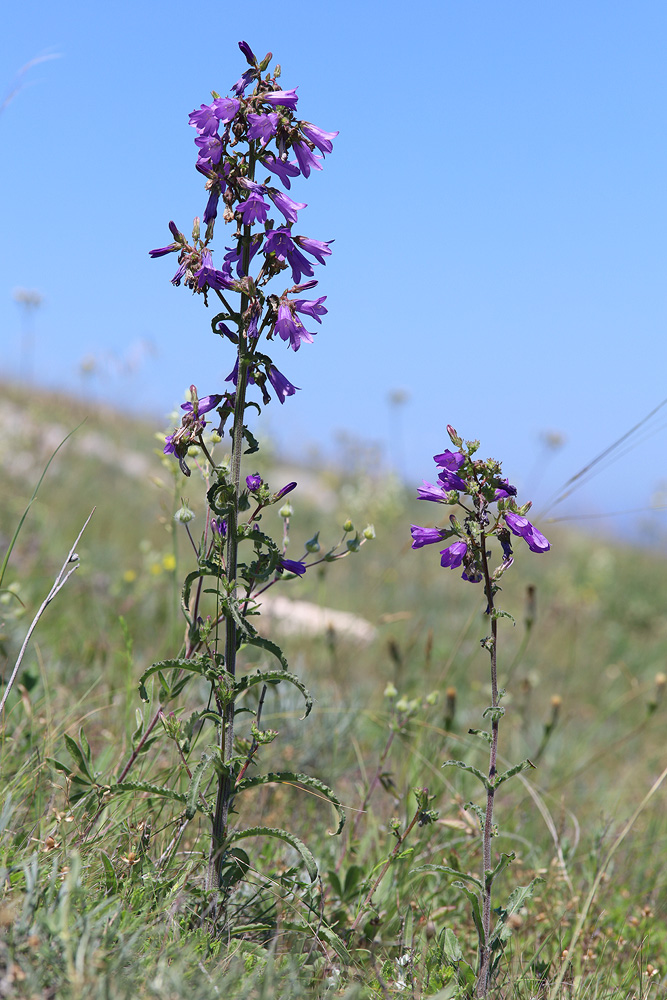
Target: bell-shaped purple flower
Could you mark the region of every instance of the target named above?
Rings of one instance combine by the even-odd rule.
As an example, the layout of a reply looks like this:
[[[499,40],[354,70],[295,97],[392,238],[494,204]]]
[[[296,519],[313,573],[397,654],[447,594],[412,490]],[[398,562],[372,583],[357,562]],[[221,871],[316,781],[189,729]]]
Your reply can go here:
[[[296,141],[292,145],[300,170],[304,177],[308,178],[312,169],[318,170],[322,170],[321,158],[315,155],[307,144],[301,141]]]
[[[286,571],[301,576],[305,574],[307,566],[303,562],[291,560],[285,558],[281,558],[278,567],[278,571],[281,572]]]
[[[329,248],[329,244],[334,240],[326,241],[320,241],[301,236],[295,236],[293,241],[306,252],[313,256],[322,265],[326,264],[324,257],[329,255],[333,252]]]
[[[438,478],[443,484],[444,488],[447,490],[454,490],[464,492],[467,490],[467,485],[463,479],[454,473],[445,468],[439,475]]]
[[[307,207],[307,203],[298,203],[284,193],[272,187],[267,187],[266,192],[280,212],[284,215],[286,222],[292,224],[297,222],[298,216],[297,211]]]
[[[270,104],[275,107],[280,106],[287,108],[290,110],[295,110],[298,99],[296,88],[288,91],[276,91],[261,94],[261,100]]]
[[[339,133],[338,131],[334,132],[326,132],[318,127],[309,122],[300,122],[301,131],[305,137],[318,147],[323,154],[331,153],[333,149],[332,141]]]
[[[443,487],[431,484],[426,481],[423,481],[423,486],[419,488],[417,493],[418,499],[422,499],[434,502],[446,502],[447,498],[445,489]]]
[[[456,568],[462,565],[465,556],[466,556],[468,549],[467,543],[459,540],[441,551],[441,566],[447,568]]]
[[[310,332],[306,330],[301,321],[296,314],[292,303],[288,300],[284,300],[279,303],[277,319],[274,328],[276,333],[285,341],[289,340],[291,348],[297,352],[302,342],[313,343],[313,336]]]
[[[300,172],[296,164],[278,159],[272,154],[266,154],[259,161],[271,172],[277,175],[285,187],[289,190],[291,187],[290,177],[294,177],[299,176]]]
[[[413,539],[412,548],[416,549],[432,543],[440,542],[443,537],[443,531],[437,528],[433,529],[425,528],[414,525],[411,525],[411,534]]]
[[[294,395],[299,387],[292,385],[288,380],[276,367],[272,365],[267,368],[267,375],[272,386],[281,404],[284,404],[285,399],[289,396]]]
[[[465,460],[463,454],[459,452],[453,452],[447,449],[443,453],[433,456],[434,460],[437,465],[451,472],[457,472]]]
[[[246,486],[250,492],[255,492],[259,489],[262,484],[262,480],[260,474],[255,474],[246,476]]]
[[[279,119],[279,115],[276,111],[264,114],[260,114],[248,113],[247,117],[249,126],[247,133],[247,138],[251,140],[260,140],[263,147],[265,146],[276,132]]]
[[[244,225],[252,225],[256,222],[263,223],[266,221],[268,211],[270,207],[268,203],[264,201],[261,193],[254,191],[249,194],[247,201],[241,202],[237,205],[237,209],[241,214]]]
[[[292,268],[292,277],[295,284],[299,284],[303,274],[309,277],[314,276],[313,266],[294,244],[290,230],[285,227],[278,227],[267,233],[263,251],[267,256],[274,252],[277,259],[282,261],[287,260]]]
[[[500,480],[501,485],[495,489],[494,498],[496,502],[501,499],[507,499],[511,496],[516,496],[517,491],[516,487],[510,485],[507,479]]]
[[[550,544],[546,537],[534,527],[528,519],[522,516],[509,511],[503,515],[507,525],[514,534],[523,538],[533,552],[540,553],[547,552],[550,548]]]
[[[294,301],[294,308],[299,312],[309,316],[321,324],[321,316],[327,314],[328,310],[323,306],[323,302],[326,300],[327,296],[322,296],[315,300],[308,300],[300,299]]]

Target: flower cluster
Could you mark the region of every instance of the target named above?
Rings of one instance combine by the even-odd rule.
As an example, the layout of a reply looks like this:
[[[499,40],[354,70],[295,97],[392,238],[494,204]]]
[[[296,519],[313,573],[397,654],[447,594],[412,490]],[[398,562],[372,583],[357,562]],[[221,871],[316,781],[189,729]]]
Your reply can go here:
[[[281,404],[298,389],[265,356],[257,355],[257,342],[263,332],[270,341],[276,334],[295,352],[304,343],[312,343],[315,332],[303,325],[310,319],[319,324],[326,313],[325,296],[307,300],[300,295],[316,286],[314,266],[326,264],[331,241],[322,241],[293,233],[300,211],[308,206],[287,195],[293,179],[322,169],[323,158],[332,151],[337,132],[328,132],[296,116],[297,89],[285,90],[278,86],[279,67],[269,74],[270,52],[260,63],[246,42],[238,43],[249,67],[231,88],[231,95],[223,98],[213,91],[212,101],[191,112],[188,123],[196,130],[197,169],[206,179],[207,202],[202,219],[206,230],[202,239],[199,219],[195,219],[190,242],[172,221],[168,224],[174,242],[149,252],[154,258],[177,252],[179,266],[171,281],[204,296],[207,305],[210,291],[220,299],[224,309],[213,321],[214,330],[239,345],[239,355],[245,356],[248,382],[259,386],[265,404],[270,400],[265,384],[268,380]],[[220,207],[223,222],[237,225],[218,267],[214,261],[211,243]],[[265,293],[266,284],[284,271],[290,271],[291,283],[280,295]],[[241,309],[233,309],[224,295],[230,291],[241,295]],[[237,383],[238,364],[227,380]],[[269,217],[274,209],[280,214],[278,219]],[[263,180],[255,178],[261,171],[266,175]],[[236,326],[236,333],[226,324],[230,322]]]
[[[486,538],[496,536],[503,551],[503,561],[492,577],[495,581],[512,563],[511,534],[523,538],[532,552],[543,553],[549,550],[550,542],[525,516],[531,505],[518,506],[516,500],[517,489],[500,476],[501,468],[499,463],[492,459],[485,461],[475,460],[473,456],[479,446],[477,442],[463,442],[454,429],[449,425],[447,430],[456,451],[447,450],[433,457],[436,465],[440,470],[435,484],[424,481],[417,498],[462,509],[464,515],[460,521],[454,513],[449,516],[450,526],[446,528],[428,528],[411,525],[412,549],[454,538],[458,539],[440,551],[442,566],[454,569],[463,566],[462,578],[470,582],[479,582],[485,578],[486,554]],[[462,494],[469,499],[467,505],[461,498]]]

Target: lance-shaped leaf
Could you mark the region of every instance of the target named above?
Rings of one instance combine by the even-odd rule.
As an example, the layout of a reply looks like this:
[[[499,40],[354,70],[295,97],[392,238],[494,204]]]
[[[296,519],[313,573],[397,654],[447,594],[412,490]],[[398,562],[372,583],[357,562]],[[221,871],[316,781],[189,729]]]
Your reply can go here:
[[[519,910],[532,896],[537,885],[544,882],[544,878],[536,877],[526,886],[517,886],[510,895],[506,907],[498,907],[496,911],[498,915],[497,920],[489,941],[489,945],[494,956],[491,963],[491,973],[493,974],[499,963],[503,952],[504,946],[511,936],[513,929],[509,918]]]
[[[100,854],[103,865],[105,878],[106,890],[108,894],[115,894],[118,890],[118,886],[116,874],[112,862],[106,853],[101,850]]]
[[[442,764],[442,767],[451,766],[455,766],[472,774],[481,782],[485,789],[489,790],[489,780],[479,769],[460,760],[448,760]]]
[[[467,897],[471,904],[473,917],[479,941],[481,946],[484,944],[485,936],[483,927],[479,896],[462,881],[455,881],[453,885],[461,890]]]
[[[187,801],[187,796],[168,787],[156,785],[149,782],[138,780],[126,780],[108,786],[108,791],[112,794],[129,792],[144,791],[162,798],[173,800],[185,805]],[[199,809],[206,815],[210,815],[203,806]]]
[[[474,876],[448,866],[433,864],[428,864],[411,870],[410,874],[423,873],[429,873],[442,872],[470,882],[476,886],[481,891],[483,887],[481,880]]]
[[[509,854],[502,853],[499,861],[493,870],[487,870],[485,873],[485,881],[488,888],[494,882],[495,878],[515,860],[516,856],[514,852],[510,852]]]
[[[185,814],[186,819],[191,820],[197,811],[198,805],[199,790],[204,773],[208,767],[212,767],[214,761],[218,755],[216,752],[204,752],[201,757],[200,760],[193,770],[190,785],[188,790]],[[207,812],[208,807],[205,802],[200,808],[202,812]]]
[[[494,787],[497,788],[508,779],[521,772],[530,768],[535,768],[535,766],[530,760],[526,759],[520,763],[510,768],[495,778],[494,783]]]
[[[72,737],[65,734],[64,739],[68,752],[84,776],[93,782],[94,778],[90,771],[88,764],[88,756]]]
[[[306,704],[303,720],[309,715],[313,705],[313,700],[308,690],[300,679],[294,674],[281,670],[268,670],[264,671],[258,671],[252,674],[243,676],[236,681],[235,685],[235,689],[238,695],[258,683],[269,683],[279,681],[287,681],[296,687],[302,694]]]
[[[235,832],[228,838],[226,843],[230,844],[242,839],[254,836],[265,836],[280,839],[289,844],[301,855],[312,883],[316,880],[318,875],[318,868],[312,853],[302,841],[290,832],[283,829],[260,826],[251,828]]]
[[[146,680],[155,674],[170,670],[181,670],[193,674],[203,675],[207,667],[211,665],[210,658],[203,656],[189,659],[180,658],[176,659],[170,659],[157,662],[148,667],[141,676],[139,683],[139,692],[141,700],[145,702],[149,702],[149,697],[145,687]],[[163,681],[163,685],[169,686]]]
[[[236,792],[244,791],[250,788],[272,783],[279,783],[297,785],[314,790],[318,795],[331,803],[335,808],[339,818],[338,828],[330,835],[337,835],[341,833],[346,820],[345,813],[339,800],[331,788],[324,783],[308,775],[286,771],[279,772],[272,772],[262,775],[257,775],[242,779],[237,786]]]

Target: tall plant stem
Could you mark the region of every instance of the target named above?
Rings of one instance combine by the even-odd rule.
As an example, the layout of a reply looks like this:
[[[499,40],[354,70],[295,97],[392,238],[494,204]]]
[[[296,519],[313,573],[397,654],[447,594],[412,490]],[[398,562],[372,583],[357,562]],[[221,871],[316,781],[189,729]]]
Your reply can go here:
[[[227,519],[227,562],[226,573],[229,586],[228,600],[235,603],[237,596],[238,512],[241,487],[241,464],[249,347],[245,331],[240,325],[238,349],[238,375],[235,401],[230,475],[234,490],[233,504]],[[209,862],[208,883],[210,888],[220,885],[220,864],[226,835],[229,810],[235,787],[235,778],[230,768],[233,755],[235,706],[233,698],[225,703],[222,710],[220,737],[220,745],[222,772],[219,776],[215,811],[213,820],[211,850]],[[232,614],[226,616],[225,647],[225,671],[234,679],[236,672],[237,626]],[[244,226],[243,249],[243,269],[246,276],[249,270],[251,230],[250,226]],[[242,318],[248,307],[248,296],[242,292],[240,313]]]
[[[482,531],[481,550],[487,605],[486,614],[491,617],[490,661],[491,671],[492,706],[492,721],[486,809],[483,832],[483,853],[482,876],[483,893],[482,906],[482,922],[483,938],[480,942],[480,961],[476,992],[478,997],[485,997],[488,993],[491,955],[490,941],[491,931],[491,903],[493,882],[491,848],[495,788],[494,784],[497,770],[497,761],[499,726],[499,701],[497,679],[497,620],[494,614],[494,591],[488,565],[484,533]]]

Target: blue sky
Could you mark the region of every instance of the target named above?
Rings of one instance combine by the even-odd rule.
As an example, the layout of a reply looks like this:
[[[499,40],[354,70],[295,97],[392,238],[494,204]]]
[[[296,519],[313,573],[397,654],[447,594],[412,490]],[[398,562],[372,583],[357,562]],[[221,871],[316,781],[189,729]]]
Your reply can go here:
[[[21,67],[37,57],[58,56],[30,67],[0,118],[0,336],[0,375],[21,376],[163,416],[193,381],[203,393],[216,391],[233,364],[230,352],[210,333],[202,300],[169,285],[174,259],[149,260],[148,249],[169,243],[169,218],[186,231],[206,203],[187,114],[217,90],[224,95],[246,65],[236,43],[245,38],[259,55],[270,49],[283,68],[282,85],[299,87],[299,115],[340,134],[323,170],[292,190],[309,207],[300,214],[299,231],[319,239],[335,239],[333,256],[317,274],[330,311],[313,344],[275,359],[300,392],[281,408],[274,400],[263,423],[296,458],[314,443],[330,454],[339,430],[381,444],[388,459],[415,481],[433,476],[431,456],[444,447],[446,423],[482,441],[482,452],[501,459],[511,478],[541,501],[666,398],[667,132],[667,6],[660,1],[458,0],[280,5],[264,2],[191,8],[170,1],[105,4],[26,2],[4,11],[0,53],[0,94],[8,94]],[[644,507],[665,482],[667,407],[646,427],[652,433],[552,513],[593,514]],[[16,288],[36,289],[45,300],[34,316],[34,350],[22,358],[21,311],[13,297]],[[545,431],[561,434],[565,443],[552,457],[540,444]],[[599,521],[606,530],[631,531],[635,517]],[[99,373],[83,380],[80,362],[93,356]],[[408,400],[392,412],[389,395],[403,389]],[[652,516],[665,528],[664,512]]]

